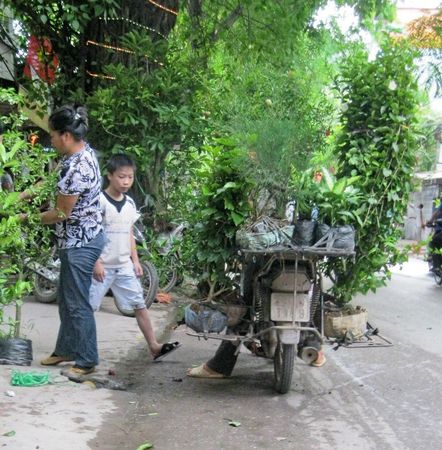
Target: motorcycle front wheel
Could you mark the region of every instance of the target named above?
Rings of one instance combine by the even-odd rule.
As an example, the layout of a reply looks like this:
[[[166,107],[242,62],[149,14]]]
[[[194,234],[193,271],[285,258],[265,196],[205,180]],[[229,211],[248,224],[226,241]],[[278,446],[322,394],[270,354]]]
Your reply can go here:
[[[35,299],[39,302],[44,303],[54,303],[57,299],[57,285],[49,281],[49,280],[38,274],[34,273],[33,276],[33,291]]]
[[[150,307],[154,301],[156,297],[158,289],[159,281],[158,275],[155,266],[149,262],[146,261],[141,263],[143,270],[143,275],[140,281],[142,285],[143,289],[144,303],[145,301],[146,309]],[[114,298],[115,305],[119,312],[123,315],[129,317],[135,317],[135,311],[122,308]]]
[[[284,394],[288,392],[291,386],[293,376],[294,362],[296,354],[296,348],[295,344],[283,344],[278,337],[278,339],[274,359],[274,386],[276,391],[281,394]]]

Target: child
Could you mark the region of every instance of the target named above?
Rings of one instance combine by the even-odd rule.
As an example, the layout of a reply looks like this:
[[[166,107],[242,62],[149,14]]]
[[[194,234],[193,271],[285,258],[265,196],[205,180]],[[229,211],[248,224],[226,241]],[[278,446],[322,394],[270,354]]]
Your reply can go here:
[[[107,165],[107,176],[109,183],[108,187],[101,193],[100,200],[103,216],[103,225],[108,240],[94,268],[92,285],[90,292],[90,303],[94,312],[99,309],[101,302],[107,291],[111,288],[117,302],[125,309],[134,309],[136,320],[147,342],[150,352],[156,362],[180,346],[179,342],[161,344],[157,342],[150,318],[144,302],[142,286],[139,280],[143,273],[138,257],[135,240],[133,234],[133,225],[139,217],[134,201],[126,193],[131,187],[134,181],[135,165],[129,157],[123,154],[117,154],[110,158]]]

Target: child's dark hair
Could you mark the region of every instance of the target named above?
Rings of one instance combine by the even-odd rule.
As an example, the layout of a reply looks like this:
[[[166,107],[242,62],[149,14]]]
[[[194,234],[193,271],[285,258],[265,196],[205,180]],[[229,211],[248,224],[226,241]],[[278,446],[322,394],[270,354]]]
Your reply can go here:
[[[68,132],[72,134],[75,140],[79,141],[84,139],[88,130],[88,119],[87,110],[84,106],[68,105],[64,105],[53,112],[49,118],[49,126],[51,129],[60,133]]]
[[[136,167],[134,162],[130,157],[125,154],[120,153],[122,154],[115,154],[110,157],[106,165],[106,169],[107,173],[112,174],[117,170],[123,167],[131,167],[135,171]]]

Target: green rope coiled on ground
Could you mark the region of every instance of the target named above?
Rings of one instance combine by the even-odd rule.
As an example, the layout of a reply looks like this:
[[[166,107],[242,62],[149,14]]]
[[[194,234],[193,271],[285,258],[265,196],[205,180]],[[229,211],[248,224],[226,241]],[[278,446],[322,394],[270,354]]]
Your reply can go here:
[[[11,378],[11,384],[14,386],[23,386],[28,387],[44,385],[50,383],[50,379],[49,372],[27,372],[13,371]]]

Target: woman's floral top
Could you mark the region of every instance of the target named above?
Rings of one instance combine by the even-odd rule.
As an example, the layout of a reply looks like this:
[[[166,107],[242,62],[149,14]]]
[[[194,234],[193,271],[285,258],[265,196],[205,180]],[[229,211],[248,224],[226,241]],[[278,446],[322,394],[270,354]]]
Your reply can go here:
[[[102,216],[100,206],[101,176],[97,159],[94,151],[87,143],[85,147],[82,151],[66,157],[62,158],[58,186],[59,193],[63,195],[78,195],[79,197],[69,217],[64,221],[56,224],[56,233],[58,237],[58,242],[59,248],[65,248],[82,247],[96,237],[102,229]]]

